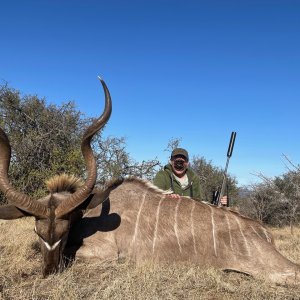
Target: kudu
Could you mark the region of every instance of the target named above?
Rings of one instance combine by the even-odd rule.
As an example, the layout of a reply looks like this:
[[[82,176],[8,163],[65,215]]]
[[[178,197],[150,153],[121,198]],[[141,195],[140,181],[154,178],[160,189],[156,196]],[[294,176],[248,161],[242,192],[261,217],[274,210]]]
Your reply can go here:
[[[58,270],[64,248],[67,242],[66,251],[76,252],[76,258],[95,259],[101,261],[108,261],[129,259],[139,264],[149,261],[162,263],[175,262],[190,262],[205,267],[215,267],[223,270],[236,271],[251,275],[261,275],[277,282],[295,281],[300,268],[280,254],[275,248],[271,234],[259,223],[227,208],[217,207],[207,203],[184,197],[178,200],[168,198],[163,191],[156,188],[149,183],[135,178],[121,179],[112,181],[103,192],[93,190],[96,178],[96,165],[90,145],[91,138],[108,121],[111,111],[111,99],[105,83],[101,80],[105,93],[106,104],[104,114],[86,130],[82,143],[82,152],[86,162],[88,174],[85,184],[77,188],[77,179],[70,177],[65,178],[61,176],[53,179],[49,182],[50,195],[36,201],[16,191],[9,183],[7,174],[10,157],[10,148],[8,140],[4,132],[0,129],[0,187],[11,204],[0,208],[0,218],[11,219],[31,215],[36,217],[36,232],[39,236],[44,260],[44,275]],[[84,216],[74,223],[75,216],[83,209],[87,210]]]
[[[4,131],[0,127],[0,189],[11,204],[0,207],[0,219],[14,219],[26,216],[34,216],[36,221],[35,224],[35,231],[39,238],[43,260],[43,272],[44,276],[57,271],[62,267],[62,257],[68,238],[69,230],[75,221],[80,217],[82,210],[97,204],[97,197],[93,197],[92,203],[90,195],[91,195],[95,184],[97,172],[96,163],[91,146],[91,140],[96,133],[105,125],[109,118],[112,110],[111,98],[107,87],[104,81],[100,78],[105,94],[105,108],[103,114],[97,119],[85,130],[82,141],[81,146],[82,153],[87,167],[87,178],[84,184],[80,184],[80,180],[72,176],[63,175],[54,177],[48,181],[48,187],[50,194],[42,199],[35,200],[27,195],[16,190],[9,182],[8,174],[11,152],[9,141]]]
[[[146,262],[162,263],[179,262],[188,262],[205,267],[213,267],[227,271],[234,271],[254,276],[263,276],[275,282],[294,282],[300,269],[298,265],[293,263],[281,255],[275,248],[272,236],[262,224],[224,207],[218,207],[202,201],[197,201],[187,197],[182,197],[178,200],[169,198],[161,191],[150,184],[135,178],[130,178],[123,181],[115,182],[106,190],[106,199],[100,206],[88,211],[80,222],[74,227],[76,234],[73,241],[81,245],[76,254],[80,258],[93,258],[103,261],[123,260],[127,258],[139,264]]]

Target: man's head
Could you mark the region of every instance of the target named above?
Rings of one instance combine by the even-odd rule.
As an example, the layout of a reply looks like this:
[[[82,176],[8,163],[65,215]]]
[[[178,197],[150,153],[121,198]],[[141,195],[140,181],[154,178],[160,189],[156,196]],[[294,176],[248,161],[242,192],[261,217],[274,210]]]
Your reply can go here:
[[[172,151],[171,155],[171,159],[170,161],[172,168],[173,171],[176,176],[180,177],[184,176],[185,173],[188,167],[189,161],[189,157],[188,153],[185,149],[181,148],[176,148]]]

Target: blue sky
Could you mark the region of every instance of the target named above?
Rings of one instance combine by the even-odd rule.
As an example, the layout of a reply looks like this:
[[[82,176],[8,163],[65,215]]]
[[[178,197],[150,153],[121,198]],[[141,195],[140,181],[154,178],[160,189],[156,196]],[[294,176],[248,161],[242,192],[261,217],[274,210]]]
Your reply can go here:
[[[109,87],[113,101],[113,114],[105,130],[105,135],[126,136],[130,155],[137,160],[157,158],[164,162],[168,161],[168,153],[164,151],[170,138],[182,138],[181,146],[186,148],[190,154],[203,156],[217,166],[224,167],[226,160],[226,154],[231,131],[238,132],[228,172],[236,177],[240,185],[258,181],[254,173],[261,172],[268,176],[279,175],[286,171],[282,156],[282,152],[299,164],[300,52],[300,1],[214,1],[140,0],[80,1],[76,0],[68,1],[11,1],[1,2],[0,78],[24,94],[35,94],[46,98],[47,102],[59,104],[73,99],[78,108],[88,116],[97,116],[103,110],[103,93],[96,77],[101,74]]]

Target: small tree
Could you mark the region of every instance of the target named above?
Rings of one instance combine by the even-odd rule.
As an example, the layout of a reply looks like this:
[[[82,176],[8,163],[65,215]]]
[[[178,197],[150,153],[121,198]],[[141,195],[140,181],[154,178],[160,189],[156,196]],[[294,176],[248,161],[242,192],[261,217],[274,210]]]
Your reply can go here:
[[[191,166],[198,175],[199,175],[201,184],[203,191],[204,200],[210,202],[211,202],[212,198],[213,192],[220,188],[222,184],[224,171],[221,169],[213,165],[211,161],[207,161],[204,157],[194,156],[191,162]],[[231,200],[233,200],[237,197],[238,191],[237,182],[235,178],[227,174],[227,187],[229,196],[231,201],[231,205],[234,205],[235,202]]]
[[[282,177],[276,177],[274,180],[274,184],[278,193],[278,194],[282,195],[282,201],[284,204],[284,209],[280,212],[285,215],[285,216],[288,221],[292,234],[293,230],[295,224],[299,223],[300,219],[300,173],[296,171],[290,171],[287,173],[282,175]]]
[[[252,212],[250,212],[250,216],[262,222],[270,224],[274,223],[274,212],[278,206],[278,195],[269,185],[265,183],[260,184],[252,185],[251,191],[249,196],[248,201],[250,201],[252,205]],[[241,207],[242,212],[246,211]]]
[[[260,173],[256,175],[263,181],[261,183],[253,185],[249,195],[252,208],[249,209],[249,205],[244,208],[248,208],[247,214],[256,218],[268,224],[279,226],[289,225],[292,233],[294,226],[300,222],[300,168],[289,161],[288,160],[290,166],[289,171],[280,176],[276,176],[275,178],[269,178]]]
[[[176,138],[172,137],[168,142],[166,149],[163,151],[169,152],[171,154],[172,151],[176,148],[178,148],[182,140],[182,138]]]
[[[84,163],[81,156],[80,145],[81,134],[84,123],[81,118],[81,113],[75,110],[74,104],[70,102],[58,106],[54,105],[47,105],[45,99],[41,99],[36,96],[21,96],[19,92],[3,85],[0,91],[0,104],[1,126],[8,135],[12,149],[12,156],[9,174],[14,186],[26,193],[35,196],[41,196],[44,192],[43,188],[45,179],[54,174],[58,174],[64,172],[72,173],[78,176],[82,175],[84,170]]]
[[[100,186],[104,185],[106,181],[115,178],[132,176],[136,176],[140,178],[152,179],[154,175],[157,171],[157,168],[161,166],[160,162],[156,159],[145,161],[140,162],[142,163],[137,162],[132,158],[126,150],[126,142],[124,137],[119,138],[117,137],[110,137],[103,139],[99,134],[95,141],[95,150],[98,168],[98,177],[97,182]]]

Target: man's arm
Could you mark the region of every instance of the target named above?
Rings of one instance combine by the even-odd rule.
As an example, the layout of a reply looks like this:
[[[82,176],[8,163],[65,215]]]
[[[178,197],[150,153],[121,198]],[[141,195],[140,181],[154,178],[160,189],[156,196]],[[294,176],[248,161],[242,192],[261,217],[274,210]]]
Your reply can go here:
[[[197,176],[196,176],[193,183],[193,198],[195,198],[203,201],[204,199],[201,186],[200,183],[200,178]]]
[[[159,188],[163,190],[167,190],[171,187],[168,187],[167,181],[166,178],[165,171],[162,170],[158,172],[155,177],[153,181],[153,184]]]
[[[171,187],[169,178],[169,174],[167,174],[167,172],[162,170],[158,172],[153,181],[153,184],[159,188],[165,191],[171,190]],[[167,194],[166,197],[174,199],[179,199],[181,196],[177,194],[173,193],[169,194]]]

